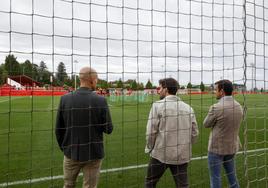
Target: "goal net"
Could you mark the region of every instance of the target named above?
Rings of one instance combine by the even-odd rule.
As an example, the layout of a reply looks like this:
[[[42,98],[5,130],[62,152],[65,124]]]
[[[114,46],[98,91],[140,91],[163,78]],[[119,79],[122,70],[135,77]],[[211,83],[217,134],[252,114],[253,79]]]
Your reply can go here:
[[[224,79],[232,80],[236,100],[242,105],[245,115],[240,130],[240,135],[242,146],[236,157],[236,167],[238,179],[241,187],[268,187],[267,147],[268,79],[267,57],[268,51],[268,1],[262,0],[104,0],[1,0],[0,13],[0,183],[0,187],[61,187],[63,183],[63,155],[58,146],[54,134],[56,117],[60,96],[79,88],[80,81],[78,75],[80,68],[91,65],[98,73],[99,79],[97,93],[106,97],[115,127],[112,135],[106,136],[104,141],[105,153],[98,187],[143,187],[145,179],[149,156],[144,153],[146,124],[152,103],[158,99],[158,81],[163,78],[175,78],[179,83],[178,95],[194,109],[200,133],[197,144],[193,145],[193,157],[188,169],[190,187],[209,187],[209,174],[207,162],[207,148],[210,130],[204,128],[203,123],[210,106],[216,102],[213,92],[215,82]],[[170,172],[167,171],[159,182],[159,187],[174,187],[174,183]],[[227,177],[223,175],[223,185],[228,186]],[[82,185],[82,176],[78,176],[78,186]]]

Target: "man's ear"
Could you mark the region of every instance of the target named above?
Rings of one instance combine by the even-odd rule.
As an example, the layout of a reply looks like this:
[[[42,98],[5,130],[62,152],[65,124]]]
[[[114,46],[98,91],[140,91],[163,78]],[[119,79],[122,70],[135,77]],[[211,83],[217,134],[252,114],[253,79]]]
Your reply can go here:
[[[220,90],[221,94],[225,94],[224,90],[222,89]]]
[[[91,85],[97,84],[97,81],[99,80],[95,79],[91,79],[90,82]]]
[[[168,94],[168,92],[167,88],[164,88],[165,94]]]

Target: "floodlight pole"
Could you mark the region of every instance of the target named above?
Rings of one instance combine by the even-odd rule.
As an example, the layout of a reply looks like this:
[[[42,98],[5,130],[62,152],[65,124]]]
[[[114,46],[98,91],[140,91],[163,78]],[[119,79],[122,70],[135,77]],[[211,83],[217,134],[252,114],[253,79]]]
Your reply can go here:
[[[53,75],[50,75],[50,80],[52,86],[53,83]]]

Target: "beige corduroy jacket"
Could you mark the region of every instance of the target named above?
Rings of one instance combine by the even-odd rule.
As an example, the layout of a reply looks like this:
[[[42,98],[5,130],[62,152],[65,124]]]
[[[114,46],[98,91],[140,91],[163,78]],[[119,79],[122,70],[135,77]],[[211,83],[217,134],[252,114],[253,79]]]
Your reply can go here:
[[[176,164],[174,165],[183,164],[189,162],[192,154],[192,143],[196,141],[198,134],[199,133],[195,116],[193,109],[187,104],[180,100],[180,98],[174,95],[169,95],[163,99],[154,103],[153,104],[150,112],[149,117],[147,124],[146,137],[146,145],[145,152],[150,154],[150,156],[166,164]]]
[[[211,130],[209,138],[208,151],[217,154],[222,155],[235,154],[239,149],[240,144],[239,135],[239,130],[240,126],[243,116],[243,110],[240,104],[235,100],[234,100],[232,96],[225,96],[220,99],[219,102],[211,106],[209,110],[208,114],[203,123],[206,128],[211,128]]]

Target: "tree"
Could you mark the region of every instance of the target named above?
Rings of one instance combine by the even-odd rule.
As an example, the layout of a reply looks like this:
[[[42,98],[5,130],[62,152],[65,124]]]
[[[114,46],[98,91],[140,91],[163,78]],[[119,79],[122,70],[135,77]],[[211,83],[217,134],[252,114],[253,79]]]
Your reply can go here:
[[[52,73],[48,71],[47,67],[44,61],[41,61],[39,66],[38,69],[38,76],[39,74],[37,81],[42,83],[45,84],[50,84],[50,78],[52,75]]]
[[[200,89],[202,92],[205,91],[205,86],[203,82],[201,82],[200,85]]]
[[[32,70],[33,68],[31,62],[28,60],[27,59],[24,63],[20,64],[20,73],[21,75],[25,75],[29,77],[32,77]]]
[[[140,90],[144,90],[144,84],[142,82],[137,84],[139,85],[137,86],[138,88],[136,89]]]
[[[6,83],[6,81],[8,74],[4,67],[4,64],[0,65],[0,85],[1,85],[5,83]]]
[[[114,88],[112,82],[108,82],[108,88]]]
[[[74,82],[73,83],[73,79],[72,79],[67,76],[64,81],[64,83],[63,87],[65,87],[65,89],[69,89],[67,88],[72,87]]]
[[[4,82],[2,78],[3,73],[4,69],[2,65],[0,67],[0,84],[1,86]]]
[[[20,73],[21,75],[25,75],[32,78],[32,74],[33,68],[32,63],[28,60],[27,59],[24,63],[20,64]]]
[[[28,60],[27,59],[24,63],[20,64],[19,63],[20,69],[19,74],[21,75],[25,75],[35,80],[38,80],[38,65],[32,63]]]
[[[124,88],[128,89],[132,89],[132,83],[135,81],[131,79],[129,79],[125,81],[124,84]]]
[[[7,74],[11,76],[20,75],[20,65],[15,56],[11,54],[10,53],[7,57],[6,55],[5,61],[4,68],[7,72]]]
[[[57,68],[56,78],[57,80],[57,85],[62,86],[67,78],[68,78],[68,76],[66,72],[66,68],[64,63],[62,62],[60,62]]]
[[[153,86],[150,80],[148,80],[145,86],[145,88],[150,89],[152,89]]]
[[[71,80],[72,84],[70,86],[74,88],[75,88],[79,87],[80,83],[80,80],[78,75],[76,75],[72,74],[71,76]],[[76,84],[75,83],[76,80]],[[76,79],[75,78],[76,76]]]
[[[133,90],[137,90],[138,86],[137,82],[136,81],[135,79],[131,84],[131,89]]]
[[[121,77],[118,82],[117,80],[117,86],[115,87],[119,88],[123,88],[123,83],[121,79]]]
[[[39,66],[38,65],[33,63],[32,66],[32,77],[34,80],[38,80],[39,74],[38,76],[38,72]]]
[[[103,89],[107,89],[108,87],[108,82],[106,80],[98,79],[98,86]]]
[[[187,89],[191,89],[192,87],[192,85],[190,81],[187,85]]]
[[[39,70],[42,71],[47,71],[47,67],[44,61],[41,61],[39,66]]]

